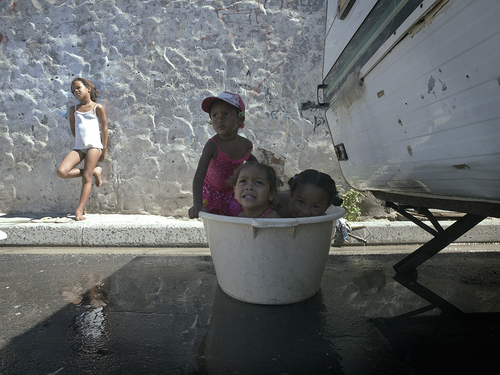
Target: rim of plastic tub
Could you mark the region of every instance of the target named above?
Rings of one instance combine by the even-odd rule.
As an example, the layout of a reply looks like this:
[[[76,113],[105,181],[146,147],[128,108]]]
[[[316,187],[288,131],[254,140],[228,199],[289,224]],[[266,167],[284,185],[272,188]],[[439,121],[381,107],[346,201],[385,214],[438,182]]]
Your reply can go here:
[[[212,214],[202,211],[199,212],[199,218],[206,219],[222,222],[248,224],[259,227],[288,227],[295,226],[299,224],[310,224],[339,219],[345,215],[346,211],[343,207],[337,206],[330,206],[327,210],[325,215],[309,217],[293,218],[257,218],[235,217]]]

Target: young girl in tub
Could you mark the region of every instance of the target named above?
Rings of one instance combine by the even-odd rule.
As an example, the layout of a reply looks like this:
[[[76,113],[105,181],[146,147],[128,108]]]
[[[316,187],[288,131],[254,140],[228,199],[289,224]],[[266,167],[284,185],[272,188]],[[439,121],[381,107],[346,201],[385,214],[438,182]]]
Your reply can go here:
[[[280,218],[280,215],[272,209],[272,205],[277,192],[277,179],[274,169],[261,163],[254,161],[250,161],[245,163],[236,170],[230,181],[235,193],[235,198],[242,207],[244,211],[239,214],[240,217],[259,218]]]
[[[299,217],[307,217],[324,215],[326,211],[331,205],[338,206],[342,204],[343,200],[339,197],[334,180],[328,175],[316,170],[308,169],[292,177],[288,182],[290,190],[279,192],[276,201],[276,211],[282,218]]]

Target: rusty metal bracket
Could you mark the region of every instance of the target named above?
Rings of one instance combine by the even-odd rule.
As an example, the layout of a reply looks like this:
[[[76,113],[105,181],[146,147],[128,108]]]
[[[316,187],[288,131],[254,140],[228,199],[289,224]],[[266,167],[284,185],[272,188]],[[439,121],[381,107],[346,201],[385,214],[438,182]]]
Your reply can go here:
[[[325,108],[329,107],[329,105],[330,103],[324,101],[324,100],[325,96],[324,91],[328,86],[327,84],[321,84],[317,86],[317,102],[319,107]],[[321,102],[320,103],[319,95],[319,91],[322,90],[323,90],[323,101]]]

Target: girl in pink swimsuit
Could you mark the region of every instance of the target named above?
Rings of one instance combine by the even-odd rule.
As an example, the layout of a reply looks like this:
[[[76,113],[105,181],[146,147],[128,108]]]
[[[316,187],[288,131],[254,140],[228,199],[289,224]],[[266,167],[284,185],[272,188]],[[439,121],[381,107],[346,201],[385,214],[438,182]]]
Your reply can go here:
[[[233,188],[227,182],[237,168],[247,160],[257,160],[251,153],[253,147],[251,142],[238,134],[239,129],[244,127],[245,113],[245,106],[239,95],[223,92],[219,96],[206,98],[202,104],[202,109],[209,114],[216,135],[206,142],[193,181],[193,205],[189,210],[189,218],[197,218],[200,211],[229,216],[238,216],[242,209],[240,205],[234,198]]]
[[[244,164],[235,172],[231,180],[235,194],[235,198],[241,205],[244,211],[239,216],[254,218],[280,218],[279,214],[273,210],[272,205],[277,192],[277,179],[274,169],[264,164],[252,161]]]

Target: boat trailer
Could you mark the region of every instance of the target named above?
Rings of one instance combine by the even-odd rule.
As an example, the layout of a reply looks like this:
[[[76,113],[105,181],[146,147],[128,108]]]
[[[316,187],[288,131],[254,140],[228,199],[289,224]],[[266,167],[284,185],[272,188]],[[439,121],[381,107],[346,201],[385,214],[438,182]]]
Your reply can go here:
[[[397,274],[401,276],[416,273],[416,268],[428,260],[477,225],[487,217],[500,217],[500,204],[494,203],[462,201],[455,201],[442,199],[408,196],[377,191],[372,191],[375,197],[386,202],[386,206],[393,209],[435,237],[410,254],[393,266]],[[435,216],[429,210],[429,208],[441,209],[465,213],[465,215],[457,220],[454,224],[445,229],[441,226]],[[416,209],[418,213],[426,216],[434,228],[426,224],[406,210],[411,208]]]

